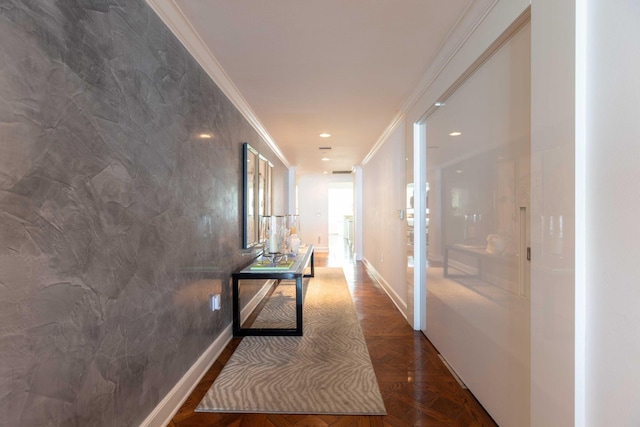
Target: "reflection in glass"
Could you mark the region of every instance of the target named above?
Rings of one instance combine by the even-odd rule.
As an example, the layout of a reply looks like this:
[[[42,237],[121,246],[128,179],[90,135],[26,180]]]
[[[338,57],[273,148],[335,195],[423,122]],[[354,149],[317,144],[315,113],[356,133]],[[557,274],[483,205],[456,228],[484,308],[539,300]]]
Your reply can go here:
[[[530,310],[528,297],[529,267],[524,254],[531,238],[528,215],[531,196],[530,94],[530,29],[527,25],[477,70],[437,109],[426,120],[426,144],[435,148],[427,151],[427,179],[430,184],[430,194],[428,198],[429,226],[426,310],[426,334],[495,418],[505,425],[528,425],[529,383],[529,334]],[[539,238],[548,242],[546,250],[557,253],[561,247],[559,215],[553,215],[539,232]],[[450,132],[461,129],[462,134],[452,139]]]
[[[263,216],[261,219],[261,240],[265,242],[264,251],[265,255],[272,254],[285,254],[285,240],[288,229],[285,226],[285,216]]]
[[[300,230],[299,221],[299,216],[291,214],[285,216],[285,248],[286,254],[297,255],[301,242],[299,235]]]

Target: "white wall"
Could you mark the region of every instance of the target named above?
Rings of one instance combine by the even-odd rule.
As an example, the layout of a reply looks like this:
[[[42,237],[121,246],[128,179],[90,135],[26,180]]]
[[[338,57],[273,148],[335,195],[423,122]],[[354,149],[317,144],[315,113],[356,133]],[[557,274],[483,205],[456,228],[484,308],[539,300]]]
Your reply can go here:
[[[531,404],[532,426],[574,426],[576,349],[575,318],[576,297],[574,232],[575,220],[575,94],[575,2],[570,0],[537,0],[532,5],[532,111],[531,222],[532,237],[531,290]],[[562,235],[558,235],[558,221],[562,216],[563,230]]]
[[[581,18],[574,0],[532,0],[532,231],[538,231],[540,237],[532,236],[533,258],[531,284],[532,311],[531,324],[531,426],[611,425],[640,426],[640,412],[637,404],[640,400],[640,342],[638,336],[640,289],[636,280],[640,276],[638,210],[640,206],[640,121],[636,118],[640,107],[640,58],[636,53],[640,32],[640,6],[633,0],[614,2],[585,1],[588,9],[587,34],[586,148],[576,143],[576,122],[580,123],[581,95],[574,90],[584,70],[576,69],[576,24]],[[406,113],[406,126],[409,130],[455,80],[529,5],[527,0],[500,1],[418,100]],[[547,252],[542,234],[550,216],[563,215],[567,233],[557,251]],[[583,372],[580,364],[584,354],[580,349],[581,334],[586,335],[586,403],[581,401]],[[574,241],[585,241],[587,263],[575,255]],[[582,177],[579,155],[586,150],[586,185],[575,180]],[[586,293],[586,329],[582,331],[580,297]],[[576,282],[576,265],[586,265],[586,280]],[[376,244],[365,239],[365,253],[376,255]],[[386,201],[369,199],[365,205],[368,210]],[[575,203],[586,195],[586,212]],[[578,230],[586,230],[586,235],[574,235],[576,217]],[[374,184],[367,181],[364,192],[372,190]],[[411,146],[411,131],[404,136]],[[580,223],[584,213],[587,227]]]
[[[531,294],[532,303],[531,326],[531,426],[557,426],[574,425],[575,340],[575,287],[573,258],[574,182],[574,99],[574,51],[575,13],[572,0],[533,0],[532,7],[532,150],[535,158],[532,162],[532,230],[542,231],[542,221],[536,217],[562,214],[567,232],[564,256],[559,265],[555,259],[534,258],[532,263]],[[407,114],[407,126],[416,122],[451,85],[481,54],[529,5],[528,1],[499,1],[472,35],[459,49]],[[534,253],[542,253],[541,241],[531,239]]]
[[[340,182],[353,181],[353,175],[310,174],[310,175],[300,175],[297,180],[298,194],[298,213],[300,217],[300,236],[303,243],[315,245],[315,250],[322,252],[328,251],[329,240],[328,231],[329,222],[328,207],[328,190],[330,182]]]
[[[587,331],[586,426],[640,426],[640,334],[638,330],[640,323],[640,261],[640,214],[640,121],[637,116],[640,109],[640,58],[638,51],[640,36],[640,3],[633,0],[611,2],[588,0],[589,15],[588,26],[586,123],[587,173],[586,189],[587,239],[586,309]]]
[[[376,272],[380,281],[401,311],[406,315],[407,291],[405,282],[407,249],[406,240],[406,222],[399,217],[399,210],[405,210],[406,199],[405,194],[405,156],[404,143],[405,135],[404,126],[398,126],[370,160],[363,167],[363,259],[369,268]]]
[[[290,189],[289,188],[289,173],[288,169],[279,170],[274,168],[272,176],[272,213],[275,215],[283,215],[289,213],[288,209]]]

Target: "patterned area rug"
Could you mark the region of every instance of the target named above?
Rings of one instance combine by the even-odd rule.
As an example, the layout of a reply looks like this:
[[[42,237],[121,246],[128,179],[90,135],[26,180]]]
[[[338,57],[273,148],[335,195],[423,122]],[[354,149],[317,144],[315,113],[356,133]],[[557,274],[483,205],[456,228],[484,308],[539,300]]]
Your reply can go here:
[[[384,415],[386,412],[364,338],[346,282],[341,268],[315,268],[315,277],[303,283],[307,286],[303,309],[303,337],[245,337],[196,409],[197,412],[226,412],[354,415]],[[283,282],[275,290],[282,306],[282,300],[293,299],[295,284]],[[274,309],[265,307],[260,316],[267,316]]]

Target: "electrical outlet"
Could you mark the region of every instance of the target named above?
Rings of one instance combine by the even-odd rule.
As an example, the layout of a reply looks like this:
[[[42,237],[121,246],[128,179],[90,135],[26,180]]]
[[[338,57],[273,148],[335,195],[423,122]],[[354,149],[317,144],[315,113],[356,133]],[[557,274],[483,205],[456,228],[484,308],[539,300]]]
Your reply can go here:
[[[209,307],[211,311],[217,311],[221,309],[221,301],[220,294],[216,294],[214,295],[210,295],[209,298]]]

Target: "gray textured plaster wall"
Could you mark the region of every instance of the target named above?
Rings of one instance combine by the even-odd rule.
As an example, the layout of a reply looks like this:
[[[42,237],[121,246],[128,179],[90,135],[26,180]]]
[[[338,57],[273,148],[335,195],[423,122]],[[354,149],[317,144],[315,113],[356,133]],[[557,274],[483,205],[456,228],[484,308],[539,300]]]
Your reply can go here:
[[[268,151],[259,136],[142,0],[0,0],[0,426],[131,426],[140,424],[231,320],[229,273],[248,261],[241,251],[241,143],[248,141],[276,165],[276,176],[284,176],[284,166]],[[207,294],[222,292],[223,310],[212,314],[207,308]],[[189,268],[204,265],[211,267],[206,276]],[[196,135],[209,131],[215,138],[203,141]]]

